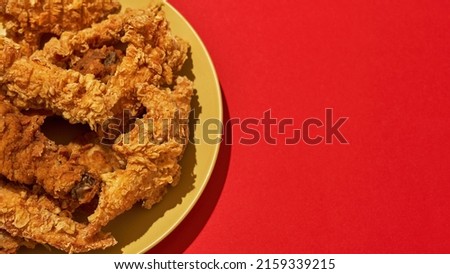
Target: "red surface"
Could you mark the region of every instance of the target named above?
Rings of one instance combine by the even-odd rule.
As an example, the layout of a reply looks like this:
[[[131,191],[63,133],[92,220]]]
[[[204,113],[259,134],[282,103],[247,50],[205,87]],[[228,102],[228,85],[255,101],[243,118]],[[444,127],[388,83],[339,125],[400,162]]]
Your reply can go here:
[[[450,126],[447,119],[450,114],[450,1],[323,1],[251,1],[169,0],[195,28],[208,48],[216,67],[226,103],[226,118],[262,117],[264,111],[271,109],[273,118],[293,117],[297,126],[308,117],[324,118],[325,108],[333,108],[335,117],[349,116],[341,131],[350,143],[312,146],[303,143],[293,146],[265,144],[223,146],[216,169],[204,194],[190,215],[172,234],[150,252],[157,253],[450,253]],[[232,140],[236,140],[243,134],[235,129]]]

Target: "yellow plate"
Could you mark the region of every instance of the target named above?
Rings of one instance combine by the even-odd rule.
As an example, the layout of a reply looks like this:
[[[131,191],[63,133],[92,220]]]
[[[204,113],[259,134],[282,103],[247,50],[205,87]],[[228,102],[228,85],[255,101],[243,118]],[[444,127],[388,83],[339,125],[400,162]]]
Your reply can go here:
[[[202,141],[203,131],[201,121],[212,118],[222,123],[222,102],[220,88],[214,66],[204,45],[194,30],[178,11],[169,4],[165,2],[163,9],[170,24],[173,33],[189,42],[191,46],[191,54],[186,63],[183,74],[194,80],[194,85],[196,92],[192,104],[196,117],[200,122],[195,128],[191,128],[196,139],[202,140],[197,144],[188,144],[182,162],[182,173],[180,183],[175,187],[171,188],[162,201],[149,211],[137,206],[113,220],[104,230],[112,233],[118,241],[118,245],[103,251],[96,251],[100,253],[144,253],[157,244],[175,229],[178,224],[183,220],[198,200],[210,177],[216,161],[219,149],[219,144],[208,144]],[[147,8],[149,4],[158,2],[153,0],[141,1],[120,0],[123,10],[130,8]],[[46,249],[37,249],[29,252],[48,253]]]
[[[150,210],[146,210],[136,206],[129,212],[123,214],[113,221],[105,230],[111,231],[118,241],[116,246],[103,251],[109,253],[144,253],[161,241],[180,223],[193,207],[207,184],[215,164],[219,149],[219,144],[209,144],[200,140],[200,144],[188,144],[182,162],[182,173],[180,183],[169,191],[162,201]],[[189,78],[193,78],[196,95],[192,104],[196,115],[200,122],[194,129],[194,136],[199,140],[203,135],[202,120],[213,118],[222,122],[222,103],[220,87],[214,67],[206,48],[195,31],[181,14],[173,7],[169,3],[165,3],[163,7],[173,33],[189,42],[191,46],[191,56],[187,63],[185,73]],[[123,8],[144,8],[155,1],[120,0]]]

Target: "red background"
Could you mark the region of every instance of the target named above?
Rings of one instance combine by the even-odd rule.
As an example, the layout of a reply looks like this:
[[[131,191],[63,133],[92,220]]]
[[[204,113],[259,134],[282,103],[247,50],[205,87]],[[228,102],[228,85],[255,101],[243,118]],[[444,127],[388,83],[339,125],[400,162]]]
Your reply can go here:
[[[262,117],[264,111],[271,109],[275,118],[293,117],[297,126],[307,117],[317,117],[323,119],[325,108],[333,108],[335,117],[346,116],[350,119],[340,128],[350,145],[339,144],[310,146],[303,143],[293,146],[271,145],[261,142],[253,146],[222,146],[217,165],[203,196],[182,224],[149,253],[450,253],[450,145],[448,117],[450,113],[450,30],[450,1],[387,1],[323,1],[251,1],[169,0],[187,18],[202,38],[216,66],[224,97],[225,118]],[[232,140],[236,140],[243,134],[235,129]]]

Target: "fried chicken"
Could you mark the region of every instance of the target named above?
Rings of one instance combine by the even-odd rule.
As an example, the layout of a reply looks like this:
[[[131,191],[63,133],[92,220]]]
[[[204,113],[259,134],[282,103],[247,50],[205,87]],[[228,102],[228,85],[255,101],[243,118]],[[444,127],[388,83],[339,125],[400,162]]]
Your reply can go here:
[[[44,196],[40,196],[32,194],[25,188],[0,181],[0,228],[5,230],[14,237],[20,237],[31,240],[37,243],[46,244],[69,253],[77,253],[86,252],[95,249],[104,249],[117,243],[110,234],[99,233],[89,239],[85,239],[81,238],[79,232],[85,229],[85,225],[76,222],[67,216],[69,213],[62,211],[56,203]]]
[[[126,160],[113,151],[110,145],[105,145],[101,143],[101,138],[92,133],[70,143],[66,146],[71,152],[71,157],[79,164],[88,168],[88,171],[99,176],[106,173],[125,168]]]
[[[43,124],[45,116],[39,115],[26,115],[22,114],[13,106],[8,103],[0,95],[0,174],[4,176],[9,180],[25,184],[36,184],[40,186],[48,193],[55,198],[62,199],[67,202],[67,206],[72,207],[81,204],[89,202],[98,191],[100,180],[96,174],[89,172],[85,166],[79,164],[71,155],[71,151],[63,146],[57,145],[46,137],[40,130],[40,126]]]
[[[17,252],[20,247],[25,246],[29,248],[34,248],[35,244],[33,242],[27,241],[26,240],[15,237],[13,237],[5,231],[4,230],[0,230],[0,254],[12,254]]]
[[[121,116],[124,110],[130,111],[132,115],[136,115],[142,107],[136,97],[137,85],[147,83],[157,86],[173,84],[174,73],[179,71],[187,57],[188,44],[180,39],[172,36],[164,15],[159,8],[140,10],[128,10],[122,14],[112,15],[106,20],[78,32],[64,32],[59,39],[52,39],[47,43],[42,51],[36,51],[28,58],[22,58],[14,62],[2,78],[1,82],[6,88],[6,94],[16,106],[22,109],[48,109],[73,123],[88,123],[92,129],[97,129],[110,119]],[[93,69],[85,69],[90,63]]]
[[[0,19],[4,23],[7,35],[17,41],[25,40],[32,48],[37,49],[44,35],[51,35],[58,36],[64,31],[76,31],[88,27],[94,23],[99,22],[104,19],[110,14],[119,12],[121,7],[117,0],[99,0],[95,1],[77,0],[0,0]]]
[[[142,85],[138,91],[138,97],[147,109],[147,114],[141,119],[136,122],[136,126],[117,143],[112,147],[118,154],[127,159],[127,165],[125,170],[120,170],[102,175],[103,183],[99,198],[99,203],[94,214],[88,218],[90,222],[86,235],[93,235],[103,226],[120,214],[128,210],[138,201],[143,201],[144,207],[149,208],[159,201],[165,193],[168,186],[177,184],[180,177],[181,168],[178,162],[182,155],[187,141],[188,131],[188,126],[187,122],[190,110],[190,102],[193,91],[192,81],[180,76],[173,91],[169,89],[163,90],[148,84]]]
[[[110,235],[101,233],[101,228],[140,201],[145,208],[150,208],[162,199],[168,188],[177,184],[180,179],[181,167],[179,163],[188,140],[188,120],[194,83],[179,74],[188,54],[189,44],[172,34],[160,6],[141,10],[128,10],[123,13],[109,15],[107,19],[95,24],[74,20],[81,9],[86,14],[97,10],[90,23],[100,20],[108,13],[115,12],[114,1],[68,1],[64,3],[52,0],[40,1],[0,0],[0,13],[7,22],[6,27],[10,38],[0,38],[0,174],[8,180],[0,181],[0,230],[4,229],[10,237],[48,244],[67,252],[82,252],[111,246],[116,242]],[[72,123],[88,124],[93,132],[89,137],[75,140],[66,145],[57,145],[40,131],[46,115],[58,115]],[[82,204],[95,208],[85,224],[77,223],[70,215],[72,210]],[[44,33],[50,33],[60,37],[53,37],[38,51],[37,44]],[[8,237],[8,250],[13,251],[16,246]]]
[[[11,236],[6,232],[2,230],[0,230],[0,254],[16,253],[20,246],[20,242],[15,239],[15,238]]]
[[[0,36],[0,81],[1,83],[4,74],[11,65],[18,59],[23,56],[28,56],[31,54],[31,50],[27,44],[23,43],[19,44],[8,38]]]

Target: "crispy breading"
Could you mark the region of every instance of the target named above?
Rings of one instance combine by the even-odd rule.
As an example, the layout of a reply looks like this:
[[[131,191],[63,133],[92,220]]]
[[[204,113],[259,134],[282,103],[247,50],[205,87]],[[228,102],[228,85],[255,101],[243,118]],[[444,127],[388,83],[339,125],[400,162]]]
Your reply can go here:
[[[0,36],[0,82],[3,81],[2,77],[8,68],[18,59],[23,56],[29,56],[32,52],[28,45],[24,43],[16,43],[12,40],[8,38]]]
[[[120,170],[102,175],[103,183],[99,198],[99,204],[94,214],[89,217],[88,235],[93,235],[103,226],[120,214],[129,209],[138,201],[144,201],[144,207],[149,208],[161,200],[168,186],[177,184],[180,177],[181,168],[178,162],[182,155],[188,138],[188,118],[190,110],[190,102],[193,91],[192,81],[180,76],[173,91],[169,89],[161,89],[147,84],[142,86],[138,92],[140,100],[147,109],[147,113],[143,118],[136,121],[136,125],[130,133],[123,136],[121,140],[112,147],[118,154],[127,159],[127,165],[125,170]]]
[[[6,231],[0,230],[0,254],[16,253],[20,246],[20,242],[13,237],[9,235]]]
[[[39,37],[44,30],[61,36],[47,41],[40,51],[30,42],[37,37],[27,33],[36,21],[24,26],[9,18],[9,35],[16,40],[0,37],[0,171],[9,181],[0,184],[0,229],[4,229],[14,237],[20,237],[40,243],[46,243],[67,252],[82,252],[114,245],[115,241],[112,237],[101,233],[101,228],[140,201],[145,208],[150,208],[162,199],[168,188],[177,184],[180,179],[181,167],[179,163],[188,141],[188,120],[194,83],[179,75],[188,53],[189,44],[171,33],[169,25],[160,6],[141,10],[128,10],[121,14],[113,14],[106,19],[87,28],[81,24],[68,31],[73,26],[63,23],[49,30],[45,24],[36,32]],[[39,130],[45,118],[43,111],[50,115],[59,115],[71,123],[87,123],[95,133],[86,139],[74,141],[65,146],[54,144]],[[89,206],[97,206],[86,224],[77,223],[71,218],[69,210],[75,207],[65,205],[75,198],[79,200],[87,192],[88,197],[76,203],[86,202],[98,193],[98,206],[95,198]],[[48,7],[39,3],[34,6],[26,6],[22,0],[17,8],[32,7],[31,16],[36,19],[34,7]],[[94,187],[82,181],[87,175],[95,180]],[[7,14],[10,10],[0,7],[0,13]],[[35,189],[39,184],[47,193]],[[27,188],[16,183],[32,185]],[[46,3],[57,3],[53,0],[47,0]],[[23,18],[17,17],[16,21],[20,23]]]
[[[18,250],[22,247],[33,249],[36,245],[34,242],[18,237],[12,237],[9,233],[5,231],[0,229],[0,254],[10,254],[17,253]]]
[[[126,160],[113,151],[110,145],[105,145],[101,143],[101,139],[95,134],[90,133],[86,136],[83,136],[82,140],[77,140],[68,144],[67,149],[71,151],[71,157],[81,165],[87,167],[89,172],[99,176],[106,173],[125,168]]]
[[[77,204],[88,203],[98,191],[100,180],[97,175],[89,172],[87,166],[80,165],[71,155],[71,151],[65,147],[57,144],[47,138],[40,130],[40,126],[43,124],[45,116],[39,115],[26,115],[22,114],[13,106],[8,103],[0,95],[0,174],[12,181],[24,184],[35,184],[39,185],[48,193],[56,198],[63,199],[71,208]]]
[[[23,246],[25,246],[29,248],[34,248],[35,244],[33,242],[22,239],[17,237],[13,237],[8,233],[5,231],[0,229],[0,254],[8,254],[17,253],[18,249]]]
[[[72,123],[89,123],[92,129],[97,127],[96,121],[102,121],[114,115],[110,110],[118,98],[112,94],[107,94],[107,89],[106,85],[94,79],[93,74],[82,75],[78,72],[73,70],[64,70],[52,64],[45,64],[38,59],[28,60],[23,58],[16,61],[3,77],[7,82],[5,95],[11,98],[12,103],[20,109],[49,109],[54,113],[63,117]]]
[[[141,106],[136,97],[137,86],[142,83],[149,83],[157,86],[164,85],[172,85],[174,78],[174,73],[179,71],[187,57],[188,44],[180,39],[172,36],[164,15],[159,8],[140,10],[128,10],[122,14],[112,15],[106,20],[78,32],[66,32],[62,34],[60,39],[52,39],[47,43],[42,51],[36,51],[28,58],[19,59],[8,69],[1,82],[7,89],[6,94],[16,106],[22,109],[37,108],[44,108],[62,116],[72,123],[88,123],[93,130],[98,128],[111,118],[121,116],[123,110],[128,110],[134,115],[138,112]],[[92,74],[83,74],[70,68],[75,66],[89,49],[101,48],[106,45],[112,45],[125,53],[106,83],[97,78]]]
[[[156,85],[163,84],[171,85],[175,78],[174,73],[179,71],[187,58],[188,44],[183,40],[171,34],[169,25],[160,6],[142,10],[128,9],[123,13],[109,16],[108,19],[78,32],[66,32],[58,39],[53,39],[48,42],[41,53],[50,62],[55,63],[64,58],[68,58],[69,63],[75,63],[79,57],[90,49],[100,48],[105,45],[113,46],[126,52],[126,56],[117,70],[116,81],[120,82],[126,80],[131,81],[130,86],[136,86],[131,83],[140,83],[149,82]],[[113,86],[118,85],[114,82]]]
[[[121,7],[119,2],[115,0],[99,0],[95,1],[77,0],[0,0],[0,18],[4,24],[8,36],[18,41],[23,39],[34,48],[39,47],[39,40],[43,34],[48,34],[59,35],[64,31],[76,31],[88,27],[93,23],[98,22],[106,18],[110,14],[119,12]]]
[[[109,234],[99,233],[89,239],[81,238],[79,232],[85,229],[85,225],[76,222],[64,215],[61,209],[56,203],[44,196],[39,196],[32,194],[25,188],[0,181],[0,203],[2,206],[0,209],[0,228],[5,230],[14,237],[20,237],[31,240],[37,243],[46,244],[69,253],[77,253],[86,252],[95,249],[104,249],[115,244],[115,239]]]

